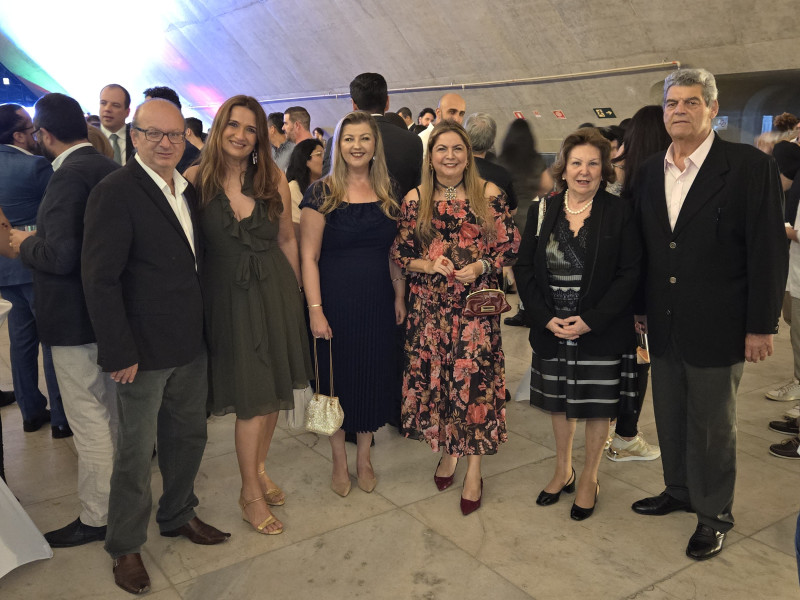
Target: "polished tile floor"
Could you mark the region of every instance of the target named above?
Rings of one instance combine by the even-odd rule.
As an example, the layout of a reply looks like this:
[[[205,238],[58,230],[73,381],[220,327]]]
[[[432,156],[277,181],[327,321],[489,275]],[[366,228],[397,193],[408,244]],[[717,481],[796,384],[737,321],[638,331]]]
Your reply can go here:
[[[797,598],[800,593],[793,549],[794,527],[800,501],[800,462],[770,457],[767,446],[784,438],[766,426],[792,404],[766,401],[763,393],[791,376],[791,355],[787,327],[777,338],[776,354],[766,363],[746,366],[739,393],[739,470],[734,510],[736,525],[719,557],[699,564],[683,555],[687,541],[696,526],[695,516],[685,513],[647,518],[630,511],[632,501],[662,491],[661,461],[625,463],[602,462],[598,508],[590,519],[580,523],[569,520],[570,495],[552,507],[536,507],[534,499],[553,472],[554,448],[549,416],[521,401],[508,408],[509,441],[497,455],[484,460],[485,491],[482,509],[465,518],[459,512],[460,483],[439,494],[431,479],[438,458],[423,444],[401,438],[386,427],[377,434],[373,460],[379,480],[375,493],[367,494],[355,487],[346,499],[330,492],[330,453],[327,441],[311,434],[279,428],[267,463],[268,471],[287,493],[287,504],[274,510],[286,527],[280,536],[258,536],[240,517],[237,505],[239,482],[233,444],[233,416],[209,420],[209,440],[196,484],[201,518],[233,534],[225,545],[197,547],[184,538],[160,538],[153,520],[142,556],[152,579],[152,600],[196,600],[286,598],[294,600],[354,598],[443,600],[480,598],[527,599],[710,599]],[[78,513],[75,448],[70,440],[52,440],[48,429],[24,435],[17,406],[2,408],[8,484],[42,532],[72,521]],[[55,550],[53,559],[26,565],[0,579],[0,597],[4,600],[47,598],[53,600],[131,598],[112,583],[111,562],[99,542],[77,548]],[[503,328],[509,386],[514,390],[530,360],[526,329]],[[6,326],[0,330],[0,385],[10,389]],[[639,425],[647,440],[658,442],[649,397]],[[575,440],[576,467],[583,465],[581,425]],[[161,492],[160,476],[155,466],[152,484],[155,498]],[[467,467],[460,464],[455,478],[459,483]]]

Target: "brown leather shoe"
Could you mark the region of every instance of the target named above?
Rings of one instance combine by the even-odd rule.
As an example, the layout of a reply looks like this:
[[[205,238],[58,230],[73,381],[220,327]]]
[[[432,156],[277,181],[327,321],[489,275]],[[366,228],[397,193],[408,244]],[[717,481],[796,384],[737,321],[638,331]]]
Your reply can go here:
[[[160,532],[163,537],[171,537],[184,536],[194,543],[204,545],[213,545],[221,543],[228,539],[231,534],[221,531],[210,525],[205,523],[198,518],[194,517],[184,525],[174,530]]]
[[[128,592],[135,594],[142,594],[150,591],[150,580],[139,553],[133,553],[124,555],[114,560],[113,567],[115,582],[118,586]]]

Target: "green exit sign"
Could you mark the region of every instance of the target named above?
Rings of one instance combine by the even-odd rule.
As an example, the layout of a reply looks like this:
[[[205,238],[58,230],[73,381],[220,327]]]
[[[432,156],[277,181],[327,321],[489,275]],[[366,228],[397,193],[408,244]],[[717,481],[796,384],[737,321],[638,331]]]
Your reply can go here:
[[[593,109],[597,117],[601,119],[608,118],[616,118],[614,111],[609,107],[605,107],[603,108],[595,108]]]

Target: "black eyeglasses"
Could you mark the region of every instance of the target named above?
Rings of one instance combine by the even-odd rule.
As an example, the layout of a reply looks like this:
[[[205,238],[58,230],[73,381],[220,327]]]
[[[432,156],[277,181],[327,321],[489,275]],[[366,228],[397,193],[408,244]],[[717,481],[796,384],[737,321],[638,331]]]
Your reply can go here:
[[[143,133],[147,141],[156,143],[160,143],[166,135],[170,143],[175,144],[183,143],[185,140],[185,132],[164,132],[154,129],[143,129],[134,125],[132,128]]]
[[[29,129],[33,129],[32,133],[31,134],[35,141],[38,141],[38,133],[40,130],[40,128],[33,128],[33,125],[29,127],[24,129],[21,131],[26,131]]]

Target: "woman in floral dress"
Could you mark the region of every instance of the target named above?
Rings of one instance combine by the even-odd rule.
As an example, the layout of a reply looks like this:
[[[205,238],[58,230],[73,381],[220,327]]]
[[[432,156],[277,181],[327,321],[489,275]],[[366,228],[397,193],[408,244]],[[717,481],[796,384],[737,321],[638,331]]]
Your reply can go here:
[[[403,201],[398,233],[391,255],[407,272],[410,295],[405,344],[406,362],[403,380],[402,431],[408,437],[427,440],[434,451],[444,450],[433,479],[441,491],[452,485],[458,458],[467,455],[468,465],[460,506],[465,516],[479,507],[482,493],[481,456],[495,453],[500,443],[506,441],[504,356],[501,345],[499,316],[465,317],[466,295],[482,288],[498,288],[502,268],[514,259],[520,242],[519,234],[507,209],[503,193],[494,185],[480,179],[475,168],[470,142],[462,126],[446,120],[435,127],[428,141],[427,162],[420,187],[408,193]]]

